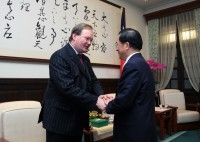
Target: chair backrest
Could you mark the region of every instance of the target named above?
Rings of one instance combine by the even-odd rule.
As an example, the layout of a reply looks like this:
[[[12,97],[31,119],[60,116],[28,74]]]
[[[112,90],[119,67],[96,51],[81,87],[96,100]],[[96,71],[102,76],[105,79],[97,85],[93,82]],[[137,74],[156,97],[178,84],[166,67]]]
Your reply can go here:
[[[164,104],[172,106],[175,106],[179,108],[177,109],[184,109],[184,110],[186,109],[185,100],[184,93],[182,92],[170,92],[172,93],[167,93],[163,94],[163,98]]]
[[[180,90],[176,89],[162,89],[164,90],[160,90],[159,93],[160,103],[163,105],[165,105],[163,98],[163,94],[175,92],[180,92]]]
[[[39,113],[41,109],[41,105],[40,102],[34,101],[12,101],[14,102],[10,102],[0,103],[0,137],[5,139],[9,141],[10,142],[45,142],[46,137],[45,136],[45,129],[43,129],[42,124],[38,124],[38,119]]]

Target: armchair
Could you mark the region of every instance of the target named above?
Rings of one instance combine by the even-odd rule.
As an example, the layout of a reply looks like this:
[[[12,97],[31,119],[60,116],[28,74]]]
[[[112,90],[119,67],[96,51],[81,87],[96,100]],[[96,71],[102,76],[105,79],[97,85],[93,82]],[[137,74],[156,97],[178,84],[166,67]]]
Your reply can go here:
[[[163,95],[167,93],[178,92],[180,92],[180,90],[176,89],[164,89],[159,91],[160,104],[165,105],[163,98]]]
[[[45,137],[46,139],[45,133],[45,129],[42,128],[42,123],[38,124],[38,118],[41,107],[41,106],[40,102],[34,101],[14,101],[12,102],[8,102],[0,103],[0,142],[45,142]]]
[[[186,108],[184,93],[179,91],[180,92],[176,91],[178,92],[172,92],[164,93],[163,96],[163,105],[168,105],[168,106],[173,108],[173,114],[172,125],[173,131],[178,131],[182,130],[195,129],[200,128],[200,115],[198,111],[188,110]]]

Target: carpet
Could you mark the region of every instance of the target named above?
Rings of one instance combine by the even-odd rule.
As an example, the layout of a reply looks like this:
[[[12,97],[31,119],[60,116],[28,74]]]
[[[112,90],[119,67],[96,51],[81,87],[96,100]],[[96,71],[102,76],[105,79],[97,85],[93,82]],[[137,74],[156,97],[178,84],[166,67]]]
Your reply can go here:
[[[170,136],[165,137],[165,139],[160,141],[161,142],[200,142],[200,129],[196,129],[198,130],[194,130],[182,131],[174,133]]]

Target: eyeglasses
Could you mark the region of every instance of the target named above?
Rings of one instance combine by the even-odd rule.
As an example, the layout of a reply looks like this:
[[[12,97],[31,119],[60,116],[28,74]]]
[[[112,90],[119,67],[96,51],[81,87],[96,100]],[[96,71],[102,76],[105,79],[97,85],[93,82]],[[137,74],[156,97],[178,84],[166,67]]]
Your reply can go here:
[[[116,49],[119,45],[122,45],[126,43],[125,41],[125,43],[117,42],[115,44]]]
[[[127,44],[130,46],[129,42],[128,41],[126,42],[115,42],[115,47],[117,48],[120,44],[121,46]]]

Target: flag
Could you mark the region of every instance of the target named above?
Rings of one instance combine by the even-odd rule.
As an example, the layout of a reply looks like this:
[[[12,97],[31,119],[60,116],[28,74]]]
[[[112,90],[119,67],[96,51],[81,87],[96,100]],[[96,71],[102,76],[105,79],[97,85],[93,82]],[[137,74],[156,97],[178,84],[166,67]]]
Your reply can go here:
[[[125,8],[121,7],[121,14],[122,12],[121,17],[121,30],[125,28]],[[120,60],[120,76],[122,73],[123,66],[125,62],[124,60]]]

